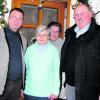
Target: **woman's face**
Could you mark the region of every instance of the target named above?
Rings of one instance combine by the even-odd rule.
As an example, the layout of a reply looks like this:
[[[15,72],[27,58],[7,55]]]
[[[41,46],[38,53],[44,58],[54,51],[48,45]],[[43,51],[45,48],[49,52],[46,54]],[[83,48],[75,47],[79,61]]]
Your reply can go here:
[[[48,35],[47,31],[42,31],[44,32],[38,33],[36,34],[36,38],[37,42],[41,45],[46,44],[48,40]]]
[[[59,33],[59,27],[57,26],[51,26],[50,31],[51,29],[50,36],[50,40],[52,41],[56,41],[58,39]]]

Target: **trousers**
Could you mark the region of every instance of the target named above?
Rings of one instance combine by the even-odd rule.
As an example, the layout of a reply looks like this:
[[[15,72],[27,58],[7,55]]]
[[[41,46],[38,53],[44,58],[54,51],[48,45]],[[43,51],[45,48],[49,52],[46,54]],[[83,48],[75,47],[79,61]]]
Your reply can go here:
[[[66,93],[66,99],[69,100],[75,100],[75,87],[71,86],[67,84],[66,85],[65,89]]]
[[[48,97],[40,97],[32,96],[25,94],[24,95],[24,100],[49,100]]]

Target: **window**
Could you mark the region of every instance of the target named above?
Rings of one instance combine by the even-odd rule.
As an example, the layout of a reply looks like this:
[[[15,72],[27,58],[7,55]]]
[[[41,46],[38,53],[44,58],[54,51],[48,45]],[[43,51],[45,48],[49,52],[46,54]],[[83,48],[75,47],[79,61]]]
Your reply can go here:
[[[21,30],[22,33],[24,34],[28,41],[34,36],[34,31],[37,26],[41,24],[45,24],[46,25],[51,21],[57,21],[61,23],[64,29],[64,3],[54,2],[56,3],[52,2],[48,2],[46,1],[42,4],[42,8],[39,8],[39,4],[38,0],[19,0],[21,1],[17,0],[12,0],[12,8],[15,7],[22,8],[25,14],[25,16],[23,26]],[[60,35],[61,38],[63,38],[63,36],[64,32],[63,31]]]

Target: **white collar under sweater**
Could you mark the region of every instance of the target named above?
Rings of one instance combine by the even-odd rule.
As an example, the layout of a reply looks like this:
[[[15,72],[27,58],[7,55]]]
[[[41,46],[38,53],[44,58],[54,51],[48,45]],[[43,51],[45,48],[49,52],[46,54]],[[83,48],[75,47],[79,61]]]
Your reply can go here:
[[[80,29],[77,25],[74,30],[76,33],[76,38],[77,38],[81,35],[83,34],[89,29],[90,25],[89,23],[88,25],[87,25],[82,29]]]

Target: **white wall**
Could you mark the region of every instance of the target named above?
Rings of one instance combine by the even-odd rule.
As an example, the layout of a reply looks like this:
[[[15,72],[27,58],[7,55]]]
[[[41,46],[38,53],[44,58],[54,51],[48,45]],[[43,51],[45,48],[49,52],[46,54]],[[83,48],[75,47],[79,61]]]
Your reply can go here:
[[[89,0],[89,4],[90,4],[94,13],[98,13],[96,12],[100,11],[100,4],[100,0]],[[100,12],[99,12],[95,17],[97,24],[99,24],[100,26]]]
[[[70,4],[70,10],[71,8],[70,15],[70,27],[75,24],[74,18],[73,17],[74,11],[71,6]]]
[[[92,8],[92,10],[94,13],[98,13],[96,12],[100,11],[100,4],[100,0],[89,0],[89,3]],[[73,17],[73,11],[71,5],[70,8],[71,6],[71,10],[70,13],[71,11],[70,20],[70,26],[71,26],[75,23]],[[99,12],[95,17],[97,24],[100,25],[100,12]],[[71,0],[71,3],[74,4],[78,1],[76,0]]]

